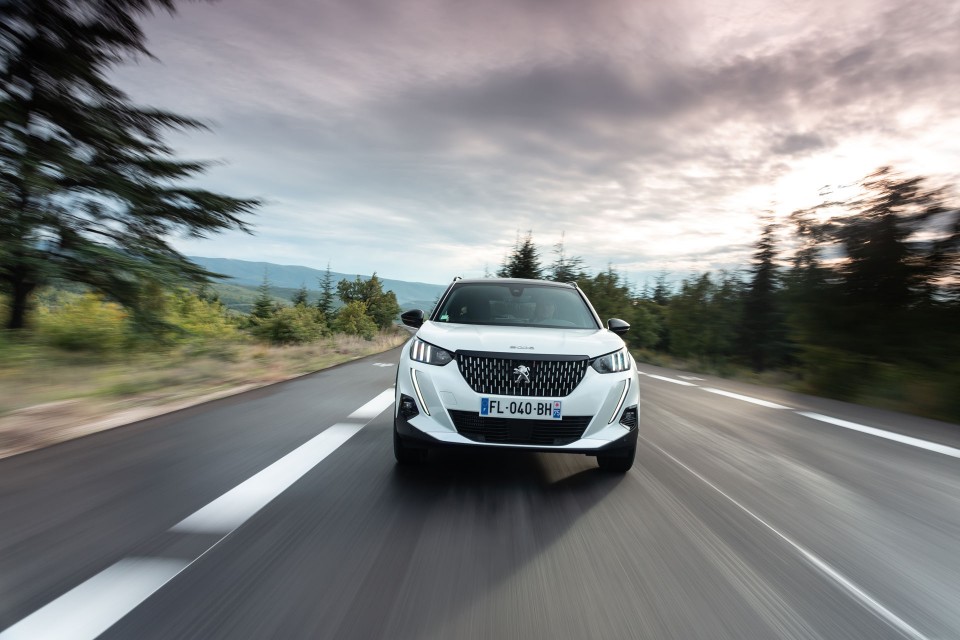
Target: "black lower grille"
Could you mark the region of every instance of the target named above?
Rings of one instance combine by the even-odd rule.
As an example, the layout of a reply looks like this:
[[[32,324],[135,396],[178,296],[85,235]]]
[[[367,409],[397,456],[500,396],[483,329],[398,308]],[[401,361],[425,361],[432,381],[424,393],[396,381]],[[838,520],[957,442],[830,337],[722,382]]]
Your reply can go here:
[[[449,410],[450,415],[459,434],[474,441],[503,444],[512,444],[558,446],[569,444],[581,438],[585,429],[591,420],[591,416],[567,416],[559,420],[532,420],[505,418],[494,418],[482,417],[476,412]]]

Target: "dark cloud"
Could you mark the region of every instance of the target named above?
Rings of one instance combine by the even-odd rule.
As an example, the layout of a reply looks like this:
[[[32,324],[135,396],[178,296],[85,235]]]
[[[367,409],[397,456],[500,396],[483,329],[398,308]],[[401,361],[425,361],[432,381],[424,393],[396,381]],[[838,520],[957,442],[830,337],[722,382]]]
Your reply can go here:
[[[775,154],[786,155],[795,155],[825,147],[827,144],[817,133],[802,133],[800,134],[791,134],[783,136],[771,147],[771,152]]]

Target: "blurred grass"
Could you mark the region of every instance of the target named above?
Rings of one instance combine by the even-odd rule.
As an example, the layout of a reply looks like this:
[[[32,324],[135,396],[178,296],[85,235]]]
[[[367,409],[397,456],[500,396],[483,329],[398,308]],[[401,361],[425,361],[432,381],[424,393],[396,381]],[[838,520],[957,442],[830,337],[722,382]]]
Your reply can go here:
[[[162,334],[143,332],[124,309],[93,294],[57,291],[38,297],[28,330],[13,332],[0,330],[0,418],[22,409],[66,401],[83,408],[83,414],[99,414],[112,408],[176,402],[240,386],[274,382],[391,348],[402,343],[409,334],[392,330],[377,334],[372,340],[337,334],[327,335],[307,344],[276,346],[263,343],[239,328],[237,320],[218,303],[206,301],[186,292],[167,292],[156,304],[162,310],[165,329]],[[4,301],[0,296],[0,314],[4,313]]]
[[[778,369],[756,372],[750,368],[730,361],[713,362],[700,359],[686,359],[655,351],[641,349],[632,351],[637,361],[661,367],[709,375],[801,393],[837,399],[873,407],[960,424],[960,362],[955,363],[952,370],[943,371],[905,364],[891,364],[836,350],[819,350],[805,354],[805,366],[792,369]]]
[[[87,352],[81,355],[33,341],[14,344],[0,337],[0,418],[19,409],[67,400],[81,400],[88,404],[108,404],[123,400],[154,404],[199,396],[236,386],[274,382],[389,349],[402,343],[408,337],[403,333],[387,332],[370,341],[355,337],[338,335],[313,344],[293,346],[270,346],[254,343],[223,344],[217,349],[198,350],[190,346],[180,346],[160,352],[130,352],[121,357],[101,357]]]

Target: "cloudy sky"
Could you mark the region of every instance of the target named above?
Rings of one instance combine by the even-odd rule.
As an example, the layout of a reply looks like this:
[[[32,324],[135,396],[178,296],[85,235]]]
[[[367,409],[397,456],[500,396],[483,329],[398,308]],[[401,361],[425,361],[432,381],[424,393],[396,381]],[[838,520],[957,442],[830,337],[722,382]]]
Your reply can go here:
[[[211,122],[213,131],[170,140],[184,157],[223,160],[203,178],[208,188],[269,201],[254,220],[255,235],[225,234],[208,240],[175,242],[186,254],[295,264],[396,278],[439,283],[496,269],[518,235],[529,230],[546,255],[564,233],[567,254],[580,255],[595,270],[611,264],[638,282],[661,269],[676,274],[745,266],[764,210],[780,215],[817,202],[822,186],[852,183],[882,164],[952,179],[960,176],[960,7],[956,0],[486,0],[223,0],[210,4],[183,3],[175,17],[157,15],[144,23],[157,63],[146,61],[117,70],[116,81],[138,102],[161,106]]]

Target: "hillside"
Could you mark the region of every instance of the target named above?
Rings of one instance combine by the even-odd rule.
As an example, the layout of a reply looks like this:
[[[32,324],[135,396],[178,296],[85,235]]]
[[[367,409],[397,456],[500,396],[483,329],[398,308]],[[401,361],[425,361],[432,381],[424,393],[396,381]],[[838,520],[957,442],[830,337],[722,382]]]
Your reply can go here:
[[[219,258],[211,258],[190,256],[189,259],[209,270],[225,275],[227,279],[215,287],[226,305],[246,311],[241,305],[252,303],[256,288],[261,285],[266,273],[271,286],[271,295],[288,302],[294,291],[305,285],[310,293],[309,299],[314,302],[319,294],[319,281],[324,277],[324,271],[302,266]],[[442,285],[389,279],[379,275],[385,291],[393,291],[403,309],[428,307],[444,290],[447,285]],[[331,273],[335,283],[343,279],[354,280],[358,274]],[[253,295],[249,296],[242,290],[253,290]],[[368,280],[371,274],[361,275],[361,279]]]

